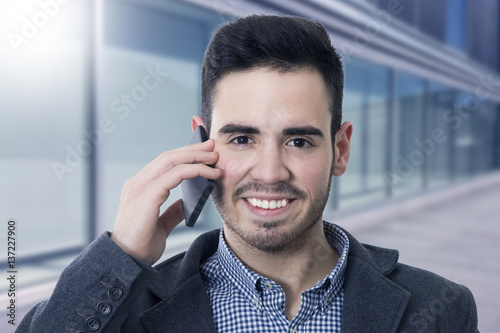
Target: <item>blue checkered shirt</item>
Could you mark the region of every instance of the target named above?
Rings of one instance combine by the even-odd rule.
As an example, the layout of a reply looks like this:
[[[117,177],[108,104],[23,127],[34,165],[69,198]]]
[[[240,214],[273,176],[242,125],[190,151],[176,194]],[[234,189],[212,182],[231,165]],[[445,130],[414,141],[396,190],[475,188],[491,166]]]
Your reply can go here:
[[[201,272],[207,289],[214,315],[214,319],[217,331],[221,333],[250,332],[268,333],[275,332],[327,332],[332,333],[341,331],[341,321],[343,302],[343,284],[349,246],[349,242],[345,233],[333,224],[324,221],[324,231],[329,243],[337,252],[340,256],[340,260],[331,272],[314,286],[301,294],[301,306],[296,316],[290,321],[285,314],[285,294],[277,283],[258,274],[250,269],[241,262],[226,244],[221,230],[218,249],[201,267]]]

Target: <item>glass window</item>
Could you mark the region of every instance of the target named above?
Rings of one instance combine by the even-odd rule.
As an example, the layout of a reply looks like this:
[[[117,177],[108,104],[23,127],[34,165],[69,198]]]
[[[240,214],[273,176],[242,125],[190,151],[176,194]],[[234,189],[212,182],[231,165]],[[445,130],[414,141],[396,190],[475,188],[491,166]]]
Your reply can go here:
[[[495,152],[495,147],[494,143],[495,137],[494,129],[496,120],[495,104],[489,101],[484,101],[479,106],[478,111],[471,115],[472,131],[474,136],[473,141],[472,155],[473,165],[473,173],[476,174],[487,172],[493,168],[494,161],[493,157]]]
[[[388,131],[389,69],[370,63],[359,60],[355,60],[345,65],[346,76],[344,93],[343,118],[352,122],[354,129],[351,144],[351,154],[347,172],[338,179],[340,194],[340,208],[368,201],[376,200],[384,197],[386,192],[386,184],[384,176],[388,151],[387,143]]]
[[[217,14],[172,1],[167,1],[169,5],[154,9],[147,6],[109,0],[104,7],[104,27],[102,33],[104,37],[100,58],[101,77],[99,83],[99,119],[109,119],[113,130],[105,136],[102,143],[99,161],[100,179],[98,192],[100,231],[111,230],[115,219],[123,183],[138,172],[162,152],[186,145],[192,136],[191,117],[199,114],[201,63],[211,32],[221,21]],[[201,232],[221,225],[220,218],[211,204],[207,206],[194,229],[182,227],[177,229],[167,243],[168,247],[184,247],[190,244],[191,239]],[[175,188],[161,210],[180,198],[180,188]]]
[[[0,93],[2,104],[0,111],[0,220],[5,222],[9,218],[16,218],[19,244],[17,255],[19,260],[32,255],[41,255],[66,249],[83,247],[87,240],[86,225],[88,221],[86,176],[88,171],[88,147],[86,133],[90,82],[88,82],[88,49],[90,13],[87,2],[72,2],[64,5],[54,2],[54,6],[44,11],[38,1],[1,1],[0,6],[0,29],[7,32],[8,39],[0,41]],[[36,276],[24,274],[22,283],[28,283]]]
[[[494,136],[494,148],[493,157],[494,155],[493,162],[493,167],[497,169],[500,169],[500,104],[496,103],[494,107],[493,107],[495,114]]]
[[[417,21],[418,17],[418,8],[419,2],[415,1],[388,0],[387,0],[377,0],[378,7],[384,10],[388,10],[393,15],[392,17],[396,19],[401,20],[407,24],[411,26],[416,26]]]
[[[457,50],[461,51],[465,51],[466,45],[466,7],[467,3],[466,0],[447,0],[446,5],[447,5],[446,12],[446,44]]]
[[[456,180],[462,180],[470,177],[473,171],[473,165],[472,152],[474,144],[474,137],[472,131],[471,115],[479,109],[479,100],[470,93],[460,92],[452,114],[449,119],[452,119],[451,126],[455,133],[454,144],[454,165],[455,171],[454,175]]]
[[[16,264],[22,271],[22,277],[19,281],[19,289],[44,281],[55,279],[68,261],[63,255],[74,255],[87,244],[89,215],[87,210],[89,194],[88,182],[90,145],[87,140],[91,84],[89,80],[89,49],[91,13],[88,2],[55,3],[43,9],[40,1],[1,1],[0,6],[0,28],[7,38],[0,40],[0,97],[3,105],[0,111],[0,217],[3,226],[11,218],[16,219]],[[6,244],[6,234],[0,231],[0,244]],[[7,264],[5,251],[2,263]]]
[[[450,168],[452,143],[450,122],[446,120],[451,111],[452,112],[456,94],[453,88],[437,83],[431,83],[429,89],[429,108],[428,112],[429,122],[429,127],[424,138],[419,144],[428,158],[428,185],[430,188],[445,185],[451,180],[451,166]]]
[[[426,157],[425,153],[418,143],[422,141],[424,126],[425,81],[412,75],[404,73],[398,73],[396,79],[396,117],[395,128],[397,141],[394,143],[395,151],[393,169],[397,178],[393,183],[393,191],[394,195],[404,194],[414,192],[422,188],[423,180],[423,167]]]

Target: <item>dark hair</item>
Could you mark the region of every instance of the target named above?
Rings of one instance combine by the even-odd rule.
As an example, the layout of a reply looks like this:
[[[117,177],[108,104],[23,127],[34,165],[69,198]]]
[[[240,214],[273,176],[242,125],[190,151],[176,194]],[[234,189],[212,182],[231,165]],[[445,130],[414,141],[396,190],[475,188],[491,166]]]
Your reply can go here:
[[[207,48],[203,62],[201,83],[202,97],[201,115],[207,129],[210,133],[212,113],[212,101],[217,83],[230,73],[265,67],[282,72],[291,72],[306,68],[316,69],[322,76],[331,97],[331,108],[332,116],[331,131],[332,141],[341,124],[344,75],[341,60],[331,43],[328,33],[320,23],[310,21],[300,17],[251,15],[237,20],[219,28],[213,36]]]

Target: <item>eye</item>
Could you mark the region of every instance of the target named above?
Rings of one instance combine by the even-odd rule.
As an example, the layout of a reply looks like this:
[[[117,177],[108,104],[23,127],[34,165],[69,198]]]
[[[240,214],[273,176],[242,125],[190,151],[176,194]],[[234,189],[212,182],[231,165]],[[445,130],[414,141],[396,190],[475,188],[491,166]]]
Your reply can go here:
[[[291,140],[286,144],[298,148],[303,148],[312,146],[307,140],[300,138],[296,138]]]
[[[237,145],[245,145],[249,144],[253,142],[249,137],[245,136],[238,136],[231,140],[231,143],[233,143]]]

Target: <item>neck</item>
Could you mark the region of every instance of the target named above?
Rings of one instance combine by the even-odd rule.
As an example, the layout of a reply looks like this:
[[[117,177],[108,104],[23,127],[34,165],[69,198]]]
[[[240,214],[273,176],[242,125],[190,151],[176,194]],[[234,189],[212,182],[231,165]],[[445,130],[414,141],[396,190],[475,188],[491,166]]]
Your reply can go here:
[[[259,274],[276,282],[281,286],[285,294],[286,300],[285,311],[288,318],[292,320],[300,307],[300,297],[302,292],[309,289],[331,272],[339,260],[339,255],[329,244],[324,233],[323,224],[321,220],[308,231],[300,235],[300,240],[291,242],[293,245],[285,247],[281,252],[265,252],[251,246],[239,238],[233,239],[234,234],[225,228],[226,242],[243,263]]]

